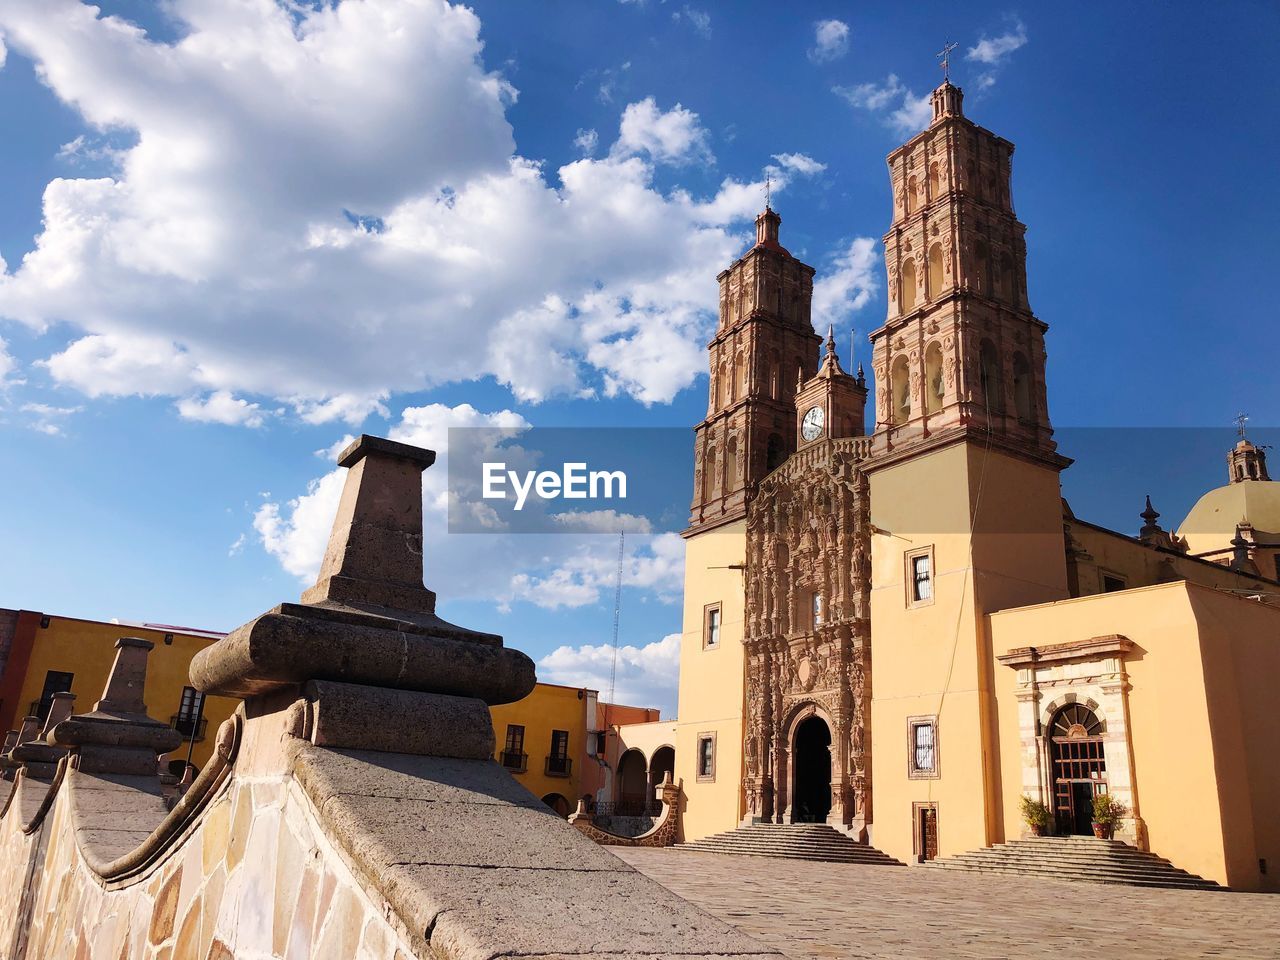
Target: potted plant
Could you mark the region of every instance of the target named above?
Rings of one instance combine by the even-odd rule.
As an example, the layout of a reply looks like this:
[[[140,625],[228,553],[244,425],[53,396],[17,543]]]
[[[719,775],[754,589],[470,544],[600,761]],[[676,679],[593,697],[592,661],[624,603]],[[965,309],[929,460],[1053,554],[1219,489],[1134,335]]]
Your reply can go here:
[[[1092,803],[1093,809],[1092,825],[1095,837],[1102,839],[1111,839],[1118,824],[1127,811],[1123,805],[1109,794],[1099,794],[1094,796]]]
[[[1051,819],[1051,813],[1043,802],[1024,795],[1020,799],[1021,813],[1023,818],[1033,836],[1043,836],[1047,832]]]

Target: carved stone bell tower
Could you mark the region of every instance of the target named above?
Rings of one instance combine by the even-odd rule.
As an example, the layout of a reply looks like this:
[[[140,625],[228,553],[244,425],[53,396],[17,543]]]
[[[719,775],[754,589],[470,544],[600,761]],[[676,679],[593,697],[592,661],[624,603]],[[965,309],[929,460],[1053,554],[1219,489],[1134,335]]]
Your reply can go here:
[[[688,535],[745,517],[747,496],[754,485],[796,450],[795,393],[798,383],[809,379],[817,373],[820,338],[813,331],[810,317],[814,268],[793,257],[779,242],[780,216],[768,207],[756,218],[756,243],[719,277],[720,300],[717,333],[709,344],[710,380],[707,417],[695,428],[695,484]]]
[[[893,224],[884,238],[889,300],[886,324],[872,333],[878,451],[892,450],[958,427],[971,428],[1039,458],[1053,459],[1055,449],[1046,401],[1044,335],[1048,326],[1033,315],[1027,299],[1025,227],[1015,216],[1011,194],[1011,143],[963,116],[963,91],[946,81],[932,94],[932,125],[888,156],[893,195]]]
[[[836,439],[865,435],[865,408],[867,393],[865,379],[860,367],[857,378],[842,370],[836,350],[833,329],[829,329],[825,347],[825,355],[817,375],[800,387],[795,398],[798,444],[800,448],[822,439]]]

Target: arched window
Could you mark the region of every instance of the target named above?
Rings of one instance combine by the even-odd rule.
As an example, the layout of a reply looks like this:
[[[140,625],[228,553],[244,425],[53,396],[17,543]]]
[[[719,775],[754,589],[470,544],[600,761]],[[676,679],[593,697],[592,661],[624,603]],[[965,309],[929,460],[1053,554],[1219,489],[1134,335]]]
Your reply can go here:
[[[930,199],[936,199],[941,195],[942,191],[940,168],[938,163],[935,162],[930,165],[929,172],[929,181]]]
[[[725,491],[728,492],[738,489],[738,477],[737,456],[738,450],[736,438],[730,438],[726,446],[725,457]]]
[[[1017,352],[1013,358],[1013,390],[1016,413],[1020,420],[1030,421],[1034,419],[1032,406],[1031,375],[1030,366],[1024,354]]]
[[[908,215],[914,213],[918,207],[918,191],[919,185],[915,175],[908,178],[906,190],[906,211]]]
[[[1015,306],[1019,304],[1019,294],[1016,284],[1012,257],[1006,253],[1001,256],[1000,263],[1000,272],[1001,292],[1006,301]]]
[[[943,362],[941,346],[936,340],[928,345],[925,362],[926,372],[925,398],[927,414],[941,411],[945,390],[943,374]]]
[[[912,416],[912,402],[908,361],[906,355],[899,355],[894,362],[891,373],[892,416],[895,423],[906,423]]]
[[[704,502],[712,500],[715,495],[715,485],[717,469],[717,451],[714,444],[709,444],[704,455],[703,476],[703,485],[702,498]]]
[[[730,375],[727,366],[722,363],[718,369],[716,388],[716,400],[717,408],[723,408],[726,404],[728,396]]]
[[[1003,413],[1003,394],[1001,382],[999,358],[992,341],[983,339],[980,349],[980,376],[983,401],[989,413]]]
[[[730,363],[728,370],[728,395],[727,399],[731,403],[735,400],[737,395],[738,375],[738,362],[736,356]]]
[[[904,261],[901,272],[901,289],[900,294],[901,312],[905,313],[913,309],[916,304],[916,271],[914,259],[909,258]]]
[[[974,245],[973,287],[977,292],[989,295],[990,291],[989,270],[989,257],[987,245],[979,239]]]
[[[944,285],[943,252],[941,243],[936,243],[929,249],[928,260],[928,295],[929,299],[935,299],[940,295]]]
[[[781,465],[784,457],[782,437],[776,433],[770,435],[767,441],[766,448],[766,472],[770,472]]]

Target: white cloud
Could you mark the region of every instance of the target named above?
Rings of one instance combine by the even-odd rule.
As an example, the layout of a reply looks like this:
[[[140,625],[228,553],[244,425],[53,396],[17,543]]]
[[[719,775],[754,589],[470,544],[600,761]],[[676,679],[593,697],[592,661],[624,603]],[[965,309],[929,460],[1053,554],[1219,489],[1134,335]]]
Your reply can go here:
[[[45,83],[91,127],[128,134],[112,177],[55,179],[44,189],[42,234],[18,266],[0,271],[0,315],[39,329],[67,322],[73,339],[45,361],[54,380],[95,397],[137,394],[185,399],[223,393],[268,411],[282,403],[304,421],[358,423],[398,394],[488,374],[508,383],[521,399],[600,391],[665,403],[703,371],[702,344],[716,308],[715,274],[740,251],[736,228],[756,211],[740,201],[745,185],[729,179],[713,197],[654,189],[655,164],[712,163],[708,135],[694,112],[679,105],[665,113],[649,98],[624,110],[617,144],[600,159],[581,159],[552,172],[517,154],[506,112],[516,93],[501,76],[485,70],[476,14],[435,0],[404,0],[316,5],[176,0],[167,7],[181,27],[182,39],[169,45],[75,0],[8,0],[0,9],[0,26],[10,47],[35,61]],[[543,322],[537,336],[556,353],[552,365],[512,349],[512,330],[529,315]]]
[[[784,153],[772,155],[773,157],[783,169],[791,171],[797,174],[809,176],[824,172],[828,166],[802,153]]]
[[[808,53],[809,58],[816,63],[827,62],[841,57],[847,52],[850,30],[849,25],[839,20],[829,19],[816,22],[814,26],[815,36],[815,43]]]
[[[59,436],[63,433],[61,421],[81,411],[83,408],[78,406],[68,407],[59,407],[37,402],[24,403],[20,408],[21,412],[32,414],[32,420],[29,426],[36,431],[52,436]]]
[[[579,128],[573,142],[574,146],[585,156],[589,157],[594,155],[598,147],[599,138],[596,129],[583,129]]]
[[[620,646],[617,652],[614,702],[636,706],[657,706],[666,719],[674,719],[678,683],[680,634],[674,632],[657,641],[639,647],[630,645]],[[598,690],[603,701],[609,694],[609,680],[615,660],[613,648],[609,644],[576,646],[561,646],[537,662],[540,680],[572,686],[580,686]]]
[[[212,393],[203,399],[196,397],[183,398],[176,404],[181,417],[192,421],[228,425],[241,425],[253,428],[261,427],[264,422],[264,417],[259,405],[234,396],[229,391],[221,390]]]
[[[18,361],[7,351],[7,342],[0,337],[0,390],[16,381],[9,380],[13,373],[19,369]]]
[[[672,20],[678,23],[682,20],[690,25],[697,33],[706,38],[711,37],[711,17],[708,12],[685,5],[681,11],[672,12]]]
[[[879,254],[877,241],[868,237],[859,237],[852,240],[845,250],[833,258],[829,269],[821,274],[814,284],[812,306],[814,328],[823,332],[829,324],[842,325],[852,313],[864,307],[879,288]]]
[[[1013,52],[1025,45],[1028,39],[1025,26],[1020,20],[1015,20],[1013,28],[1005,33],[993,38],[984,36],[966,52],[966,59],[990,65],[999,65]]]
[[[7,51],[4,41],[3,35],[0,35],[0,69],[2,69],[6,63]]]
[[[883,84],[865,83],[850,87],[839,86],[832,88],[834,93],[846,100],[852,106],[874,113],[884,113],[884,122],[900,135],[909,136],[929,125],[932,114],[930,93],[917,96],[903,84],[896,75],[890,73]],[[894,103],[898,103],[894,109],[888,110]]]
[[[697,161],[709,163],[714,160],[710,150],[708,133],[701,125],[697,114],[677,103],[671,111],[662,112],[652,96],[627,106],[622,115],[618,139],[611,153],[616,157],[631,157],[645,154],[657,163],[682,164]]]

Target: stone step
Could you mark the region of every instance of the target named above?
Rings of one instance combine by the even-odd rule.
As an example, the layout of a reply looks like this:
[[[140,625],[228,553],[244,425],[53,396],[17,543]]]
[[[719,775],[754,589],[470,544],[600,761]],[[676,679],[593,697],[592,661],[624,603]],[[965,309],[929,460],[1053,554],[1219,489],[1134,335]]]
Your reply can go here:
[[[683,844],[682,849],[720,854],[882,865],[902,865],[897,861],[875,848],[859,843],[832,827],[820,824],[793,824],[783,825],[757,824],[743,827]]]
[[[1013,876],[1017,875],[1076,881],[1121,884],[1137,886],[1206,889],[1222,889],[1217,884],[1178,868],[1165,859],[1119,841],[1082,837],[1043,837],[1013,841],[931,862],[927,866],[934,869]]]

